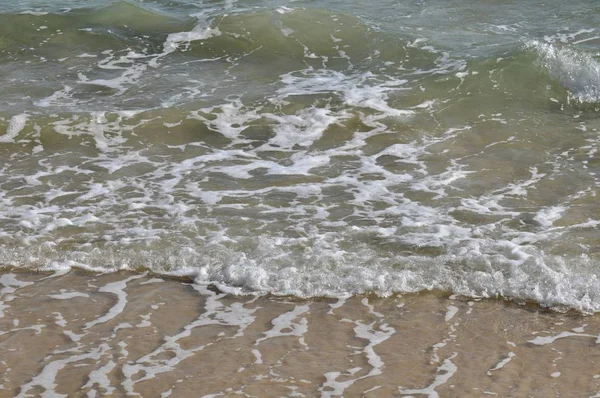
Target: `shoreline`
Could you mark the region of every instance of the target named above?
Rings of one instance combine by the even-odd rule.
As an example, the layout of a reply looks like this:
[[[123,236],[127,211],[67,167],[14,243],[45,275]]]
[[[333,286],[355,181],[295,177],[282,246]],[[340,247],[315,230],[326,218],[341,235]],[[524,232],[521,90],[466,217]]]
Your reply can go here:
[[[76,274],[82,277],[93,277],[112,275],[121,275],[125,279],[129,275],[141,275],[148,278],[155,278],[192,285],[198,285],[215,293],[229,295],[235,297],[261,297],[267,299],[297,300],[302,301],[335,300],[353,298],[391,299],[397,297],[428,295],[433,295],[438,297],[464,301],[491,301],[528,310],[564,314],[569,314],[575,316],[600,316],[600,312],[589,312],[564,304],[545,305],[537,301],[527,300],[500,295],[494,297],[478,296],[471,296],[439,289],[423,290],[415,292],[396,292],[386,295],[381,295],[376,292],[369,291],[338,296],[298,296],[291,294],[279,294],[271,292],[256,292],[236,287],[221,288],[215,283],[196,283],[195,278],[192,274],[160,273],[143,268],[129,269],[113,269],[105,271],[83,267],[73,266],[67,270],[33,269],[16,267],[12,266],[0,266],[0,275],[9,273],[33,276],[38,274],[43,279],[57,277],[67,274]]]
[[[600,390],[599,360],[593,355],[600,341],[600,316],[563,313],[491,299],[466,299],[428,292],[391,297],[355,296],[342,300],[228,295],[180,281],[127,272],[97,275],[76,271],[49,277],[39,273],[1,271],[0,276],[0,349],[4,354],[0,364],[0,396],[37,396],[42,394],[139,395],[146,397],[189,396],[418,396],[542,396],[559,395],[595,396]]]

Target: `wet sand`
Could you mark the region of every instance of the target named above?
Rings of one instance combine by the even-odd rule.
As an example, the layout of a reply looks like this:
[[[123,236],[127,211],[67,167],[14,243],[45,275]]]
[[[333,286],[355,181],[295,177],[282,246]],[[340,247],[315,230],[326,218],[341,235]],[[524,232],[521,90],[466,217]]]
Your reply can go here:
[[[353,396],[376,397],[398,396],[461,397],[495,396],[514,397],[600,397],[600,317],[548,311],[533,305],[522,306],[499,300],[479,300],[429,293],[381,298],[369,296],[351,297],[345,300],[303,300],[277,297],[231,296],[175,279],[164,279],[142,274],[121,273],[98,275],[75,270],[63,275],[6,271],[0,274],[0,396],[132,396],[157,397],[242,396]]]

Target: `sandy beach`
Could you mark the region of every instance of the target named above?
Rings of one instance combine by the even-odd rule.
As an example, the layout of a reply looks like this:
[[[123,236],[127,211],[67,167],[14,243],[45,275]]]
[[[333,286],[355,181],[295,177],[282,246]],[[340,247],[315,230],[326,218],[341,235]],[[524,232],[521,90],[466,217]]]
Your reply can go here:
[[[569,312],[561,313],[500,300],[474,300],[434,292],[393,297],[355,296],[343,300],[227,295],[182,280],[158,278],[145,274],[117,273],[97,275],[79,271],[57,274],[12,271],[1,273],[0,308],[0,396],[141,396],[146,397],[251,396],[357,396],[372,397],[395,396],[463,397],[467,396],[546,397],[600,396],[599,348],[600,317]]]

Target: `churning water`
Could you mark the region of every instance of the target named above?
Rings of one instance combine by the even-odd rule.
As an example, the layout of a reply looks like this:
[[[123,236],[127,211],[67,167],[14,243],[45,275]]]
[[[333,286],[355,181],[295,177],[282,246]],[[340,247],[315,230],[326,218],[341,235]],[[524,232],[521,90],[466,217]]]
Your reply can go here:
[[[302,296],[341,296],[364,292],[381,294],[437,289],[473,296],[500,296],[591,312],[600,311],[600,112],[600,10],[596,2],[426,1],[218,1],[160,0],[140,2],[90,1],[39,1],[1,2],[0,16],[0,264],[30,269],[145,269],[164,274],[186,274],[230,292],[258,292]]]

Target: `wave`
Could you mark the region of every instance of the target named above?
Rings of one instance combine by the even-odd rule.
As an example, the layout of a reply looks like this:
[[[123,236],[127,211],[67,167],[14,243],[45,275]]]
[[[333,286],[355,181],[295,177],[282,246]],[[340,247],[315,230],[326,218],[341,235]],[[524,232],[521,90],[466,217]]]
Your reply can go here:
[[[225,292],[233,294],[270,294],[305,298],[324,297],[343,297],[356,294],[375,294],[380,296],[436,290],[472,297],[509,299],[519,303],[534,303],[560,311],[572,308],[585,313],[600,312],[600,276],[594,268],[594,260],[585,256],[576,258],[548,255],[532,247],[518,245],[507,240],[474,239],[455,247],[451,252],[440,256],[412,255],[381,255],[367,245],[359,245],[353,251],[343,250],[335,233],[295,241],[263,237],[246,239],[236,249],[230,245],[219,243],[180,248],[167,242],[155,241],[152,246],[169,246],[159,249],[122,247],[62,252],[50,248],[35,250],[3,248],[0,258],[1,266],[42,271],[62,271],[79,268],[95,272],[138,271],[150,271],[159,275],[189,277],[199,284],[215,286]],[[246,245],[253,250],[238,250]],[[583,268],[587,270],[584,274],[576,271]]]
[[[3,50],[16,53],[29,51],[52,59],[52,52],[62,47],[61,55],[68,50],[86,52],[97,50],[118,50],[127,45],[139,50],[146,48],[145,55],[164,55],[179,50],[192,56],[235,57],[240,55],[251,56],[253,52],[260,50],[264,54],[281,55],[287,58],[307,61],[311,59],[338,58],[346,64],[349,59],[358,60],[370,57],[374,41],[381,41],[382,36],[357,17],[323,10],[278,8],[268,11],[201,14],[184,18],[168,15],[127,2],[117,2],[109,6],[101,8],[83,8],[57,14],[0,14],[0,44]],[[396,44],[391,39],[378,55],[384,58],[392,56],[396,59],[404,58],[403,42]],[[216,32],[212,34],[201,33],[206,31]]]
[[[377,30],[359,17],[323,10],[281,7],[268,10],[213,11],[183,19],[125,2],[100,9],[79,9],[63,14],[0,16],[0,41],[9,55],[0,61],[7,76],[0,103],[0,157],[0,264],[37,269],[84,267],[97,270],[146,269],[159,273],[187,275],[235,293],[267,293],[307,297],[373,293],[381,295],[435,289],[482,297],[504,296],[549,306],[565,305],[589,312],[600,311],[600,290],[596,233],[599,142],[593,132],[595,122],[582,117],[575,123],[558,110],[563,102],[594,102],[598,68],[593,58],[577,50],[534,42],[496,54],[461,58],[418,38]],[[18,35],[19,25],[33,35]]]
[[[8,86],[4,93],[6,109],[45,108],[73,111],[91,109],[110,111],[122,109],[146,109],[180,104],[201,97],[223,98],[242,91],[259,97],[284,74],[306,69],[335,71],[353,75],[370,72],[376,74],[388,68],[392,74],[395,64],[401,64],[407,70],[436,70],[440,54],[409,45],[403,39],[378,32],[356,17],[322,10],[277,8],[273,10],[203,15],[177,19],[124,1],[99,9],[77,9],[64,14],[0,14],[0,45],[7,55],[0,62],[6,64]],[[24,100],[22,92],[32,75],[39,78]],[[28,72],[24,78],[23,67]]]
[[[568,91],[568,99],[577,103],[584,104],[592,104],[600,102],[600,62],[593,55],[566,45],[561,46],[557,44],[548,43],[544,43],[537,41],[527,41],[526,48],[534,51],[538,54],[540,63],[552,78],[558,80]]]

